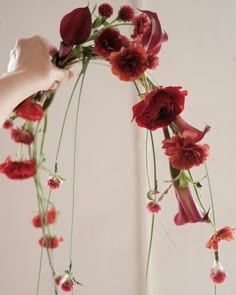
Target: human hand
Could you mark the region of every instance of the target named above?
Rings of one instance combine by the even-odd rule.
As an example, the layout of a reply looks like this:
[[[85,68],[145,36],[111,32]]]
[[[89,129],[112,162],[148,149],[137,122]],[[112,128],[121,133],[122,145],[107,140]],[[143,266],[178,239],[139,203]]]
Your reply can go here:
[[[57,82],[68,80],[74,76],[72,72],[66,69],[61,69],[57,67],[52,63],[52,59],[57,52],[57,48],[51,44],[45,39],[39,36],[35,36],[25,39],[19,39],[16,43],[15,48],[11,51],[10,56],[10,60],[8,66],[8,72],[14,72],[23,74],[25,77],[25,79],[29,79],[35,88],[35,92],[41,90],[55,89],[57,86]]]

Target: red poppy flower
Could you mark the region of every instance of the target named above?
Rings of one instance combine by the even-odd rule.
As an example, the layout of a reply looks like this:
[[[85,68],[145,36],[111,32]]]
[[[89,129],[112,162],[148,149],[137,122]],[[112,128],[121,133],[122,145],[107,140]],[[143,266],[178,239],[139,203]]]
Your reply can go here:
[[[23,127],[19,128],[20,127],[16,128],[12,128],[11,131],[11,137],[16,143],[20,143],[24,144],[29,145],[34,141],[34,134],[30,131],[27,130]]]
[[[37,103],[32,101],[31,98],[28,98],[25,100],[16,107],[13,111],[18,116],[24,119],[31,121],[39,121],[43,118],[44,114],[43,108]]]
[[[128,45],[129,40],[124,36],[120,34],[117,30],[111,28],[107,28],[100,31],[99,35],[95,38],[94,42],[95,46],[93,50],[93,52],[97,53],[100,56],[104,58],[108,58],[111,53],[115,51],[120,51],[120,49],[127,43]]]
[[[112,16],[113,12],[113,7],[108,3],[104,3],[100,5],[99,4],[98,11],[98,12],[101,17],[108,18]]]
[[[210,275],[211,280],[215,283],[213,284],[220,284],[224,282],[226,278],[226,273],[220,261],[216,261],[215,259],[213,267],[211,270]]]
[[[159,58],[156,56],[152,54],[151,54],[147,56],[147,65],[148,69],[154,70],[158,65],[159,63]]]
[[[210,249],[213,249],[214,251],[218,251],[219,244],[222,240],[229,241],[233,240],[235,237],[235,233],[236,229],[229,226],[226,226],[224,227],[218,231],[217,232],[217,233],[212,236],[206,244],[206,247]]]
[[[156,88],[148,94],[146,95],[145,99],[133,106],[133,120],[135,120],[138,126],[146,128],[150,130],[155,130],[158,128],[164,128],[168,126],[172,122],[176,119],[177,115],[181,113],[184,108],[185,96],[187,95],[187,91],[180,91],[181,87],[173,87],[169,86],[164,88]]]
[[[56,221],[58,214],[58,212],[55,207],[53,207],[49,209],[46,215],[42,215],[38,214],[37,215],[33,217],[32,222],[33,226],[37,228],[44,226],[48,224],[54,224]]]
[[[60,242],[64,241],[62,237],[46,235],[40,239],[39,242],[40,246],[47,248],[54,249],[58,247]]]
[[[127,22],[132,20],[134,16],[134,12],[133,8],[128,5],[124,5],[122,6],[121,6],[118,12],[118,19],[121,21]]]
[[[119,77],[120,80],[127,81],[133,81],[139,79],[147,69],[147,56],[142,46],[137,46],[131,45],[130,47],[126,48],[123,47],[120,51],[121,52],[115,52],[111,53],[110,58],[110,63],[112,67],[111,69],[113,74]]]
[[[198,166],[204,162],[207,158],[208,157],[209,145],[206,144],[202,145],[193,143],[185,144],[184,143],[184,138],[177,134],[172,137],[173,138],[163,140],[162,144],[163,142],[162,148],[165,149],[165,153],[169,158],[171,164],[174,168],[182,170],[186,170],[190,169],[194,166]]]
[[[85,7],[81,8],[77,8],[72,11],[64,16],[61,20],[60,27],[60,34],[63,41],[68,45],[73,45],[80,44],[86,41],[89,37],[91,32],[92,26],[92,19],[90,11],[88,7]]]
[[[8,178],[16,180],[16,179],[19,180],[26,179],[32,177],[36,174],[36,160],[34,159],[18,161],[12,161],[10,157],[8,157],[5,161],[4,163],[0,164],[0,173],[1,173],[5,174]]]

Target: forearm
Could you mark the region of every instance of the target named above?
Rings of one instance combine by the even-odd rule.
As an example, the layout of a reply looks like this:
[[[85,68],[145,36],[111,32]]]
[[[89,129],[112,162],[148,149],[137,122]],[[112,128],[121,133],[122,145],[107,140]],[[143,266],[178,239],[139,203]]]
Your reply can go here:
[[[27,77],[27,73],[21,72],[11,72],[0,76],[0,125],[1,127],[4,121],[15,107],[21,102],[33,93],[37,91],[37,87],[35,81]]]

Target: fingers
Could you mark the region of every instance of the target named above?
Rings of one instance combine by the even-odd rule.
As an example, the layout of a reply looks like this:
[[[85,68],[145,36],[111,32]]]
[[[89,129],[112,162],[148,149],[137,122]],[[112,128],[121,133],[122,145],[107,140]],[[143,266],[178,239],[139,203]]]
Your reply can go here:
[[[60,69],[56,67],[55,66],[56,78],[55,80],[58,81],[66,81],[70,80],[74,77],[74,73],[71,71],[67,69]]]

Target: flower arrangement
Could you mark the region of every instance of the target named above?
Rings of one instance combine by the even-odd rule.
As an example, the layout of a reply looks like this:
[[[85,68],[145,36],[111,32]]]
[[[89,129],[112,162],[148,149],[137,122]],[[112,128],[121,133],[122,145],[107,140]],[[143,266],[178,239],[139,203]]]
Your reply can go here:
[[[149,251],[147,257],[147,263],[146,276],[148,272],[152,246],[152,238],[154,231],[154,219],[161,209],[161,205],[165,200],[166,195],[175,194],[179,209],[173,220],[178,227],[190,223],[203,222],[212,227],[212,235],[206,243],[206,247],[213,251],[214,261],[210,273],[210,277],[214,284],[220,284],[225,281],[226,273],[221,263],[219,253],[219,246],[221,241],[230,241],[234,239],[235,229],[229,225],[219,229],[216,227],[213,199],[206,163],[209,153],[209,145],[202,142],[210,128],[207,124],[203,130],[199,130],[185,121],[182,115],[185,105],[185,97],[189,94],[179,86],[159,86],[151,76],[150,71],[158,67],[159,60],[158,55],[164,43],[168,41],[168,34],[163,30],[156,13],[149,11],[135,11],[131,6],[123,5],[115,15],[111,4],[105,3],[92,11],[87,7],[78,8],[65,15],[62,19],[60,26],[61,42],[59,51],[52,61],[59,67],[68,68],[77,63],[81,63],[82,67],[75,86],[81,81],[80,96],[87,68],[90,62],[97,61],[105,63],[110,66],[112,74],[122,81],[132,82],[137,91],[138,102],[132,108],[133,116],[132,120],[138,127],[147,129],[147,142],[151,145],[152,157],[152,172],[147,166],[147,174],[149,186],[147,194],[147,210],[151,213],[152,223]],[[72,271],[73,267],[71,255],[69,262],[64,274],[57,274],[52,258],[53,252],[63,241],[63,237],[55,233],[55,226],[60,213],[51,198],[52,192],[60,188],[64,180],[59,171],[58,164],[59,144],[53,169],[48,169],[44,151],[47,129],[47,118],[49,109],[53,109],[53,103],[54,97],[58,90],[50,90],[45,92],[41,91],[28,98],[14,109],[11,115],[5,122],[3,127],[10,131],[11,137],[21,147],[16,159],[10,156],[0,165],[0,172],[4,174],[9,178],[20,180],[30,178],[34,179],[38,204],[38,212],[32,219],[32,226],[42,229],[42,235],[37,242],[47,254],[55,284],[55,294],[59,293],[58,288],[66,292],[71,292],[76,284],[80,285]],[[170,180],[164,191],[160,190],[158,180],[155,153],[154,131],[162,132],[163,136],[161,144],[164,153],[168,158],[170,171]],[[207,180],[210,193],[210,207],[205,207],[201,197],[202,180]],[[190,169],[203,165],[206,172],[201,180],[195,180]],[[48,196],[45,192],[45,184],[41,182],[40,174],[42,170],[46,170],[48,174],[47,185],[49,189]],[[131,34],[127,36],[121,33],[123,26],[131,27]],[[66,120],[71,98],[65,115]],[[153,177],[152,181],[148,178],[151,173]],[[63,135],[63,125],[61,135]]]

